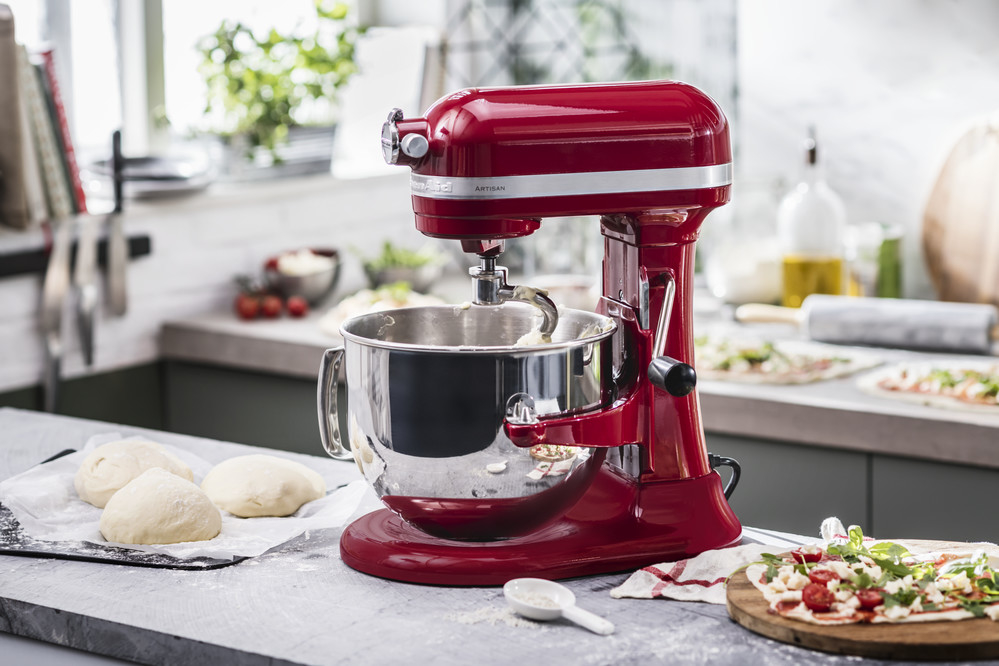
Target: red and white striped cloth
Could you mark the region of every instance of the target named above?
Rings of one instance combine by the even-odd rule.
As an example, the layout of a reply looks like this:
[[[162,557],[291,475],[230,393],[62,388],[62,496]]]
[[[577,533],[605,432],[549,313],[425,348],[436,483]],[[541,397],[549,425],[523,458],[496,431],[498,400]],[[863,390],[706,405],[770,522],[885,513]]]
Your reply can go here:
[[[725,579],[739,568],[761,559],[762,553],[774,551],[773,545],[749,544],[706,552],[694,557],[676,562],[651,565],[635,572],[621,585],[610,592],[613,598],[648,598],[663,597],[685,601],[699,601],[718,604],[725,604]]]
[[[635,572],[622,584],[609,592],[613,598],[650,598],[662,597],[684,601],[698,601],[717,604],[725,604],[725,582],[730,575],[742,567],[760,560],[764,552],[776,553],[791,550],[805,544],[820,543],[846,534],[842,524],[837,518],[827,518],[822,524],[820,531],[822,539],[745,527],[740,545],[723,549],[709,551],[688,559],[652,565]]]

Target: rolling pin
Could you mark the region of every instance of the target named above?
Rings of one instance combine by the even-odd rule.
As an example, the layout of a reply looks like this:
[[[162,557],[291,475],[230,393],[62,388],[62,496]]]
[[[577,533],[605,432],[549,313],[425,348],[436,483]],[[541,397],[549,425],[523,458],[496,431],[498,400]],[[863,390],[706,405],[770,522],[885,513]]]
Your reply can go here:
[[[735,316],[738,321],[746,323],[784,323],[798,325],[809,339],[833,344],[878,346],[905,349],[959,353],[992,354],[994,340],[999,339],[999,315],[995,306],[988,304],[835,296],[814,294],[806,297],[800,309],[760,304],[747,304],[736,308]]]

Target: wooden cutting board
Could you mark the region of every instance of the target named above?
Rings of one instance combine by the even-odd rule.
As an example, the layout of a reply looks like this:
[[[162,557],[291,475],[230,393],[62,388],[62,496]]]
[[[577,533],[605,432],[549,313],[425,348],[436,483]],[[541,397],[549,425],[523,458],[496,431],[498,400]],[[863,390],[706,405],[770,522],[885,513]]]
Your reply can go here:
[[[999,304],[999,115],[975,123],[957,142],[948,157],[929,196],[924,213],[922,235],[923,252],[929,275],[940,300]]]
[[[818,626],[788,619],[768,613],[768,605],[763,596],[750,582],[744,571],[739,571],[729,581],[727,587],[727,606],[729,614],[737,623],[754,632],[781,642],[826,652],[884,659],[941,661],[994,659],[999,658],[999,622],[987,618],[967,620],[897,624]],[[979,545],[923,541],[927,551],[969,552]],[[909,545],[916,542],[904,541],[911,551],[917,551]]]

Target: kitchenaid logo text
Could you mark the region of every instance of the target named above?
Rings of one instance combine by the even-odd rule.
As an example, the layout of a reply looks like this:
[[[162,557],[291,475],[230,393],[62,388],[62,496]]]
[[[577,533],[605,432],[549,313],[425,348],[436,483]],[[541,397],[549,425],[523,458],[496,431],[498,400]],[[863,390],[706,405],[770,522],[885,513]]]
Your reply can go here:
[[[448,193],[452,192],[452,183],[449,181],[442,182],[434,181],[415,181],[411,182],[413,191],[430,192],[435,192]]]

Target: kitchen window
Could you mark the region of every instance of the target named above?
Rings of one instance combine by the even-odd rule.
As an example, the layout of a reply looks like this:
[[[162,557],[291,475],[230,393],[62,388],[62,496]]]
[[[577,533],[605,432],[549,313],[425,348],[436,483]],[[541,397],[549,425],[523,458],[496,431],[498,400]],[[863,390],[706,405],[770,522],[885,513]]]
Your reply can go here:
[[[280,4],[261,0],[169,0],[8,0],[16,19],[18,40],[32,49],[54,47],[64,99],[69,112],[74,140],[83,154],[106,152],[112,131],[122,126],[126,153],[140,154],[165,147],[169,138],[182,140],[205,128],[203,84],[197,70],[201,55],[195,50],[199,39],[214,32],[224,19],[237,20],[260,32],[273,27],[283,31],[309,27],[312,0],[286,0]]]

